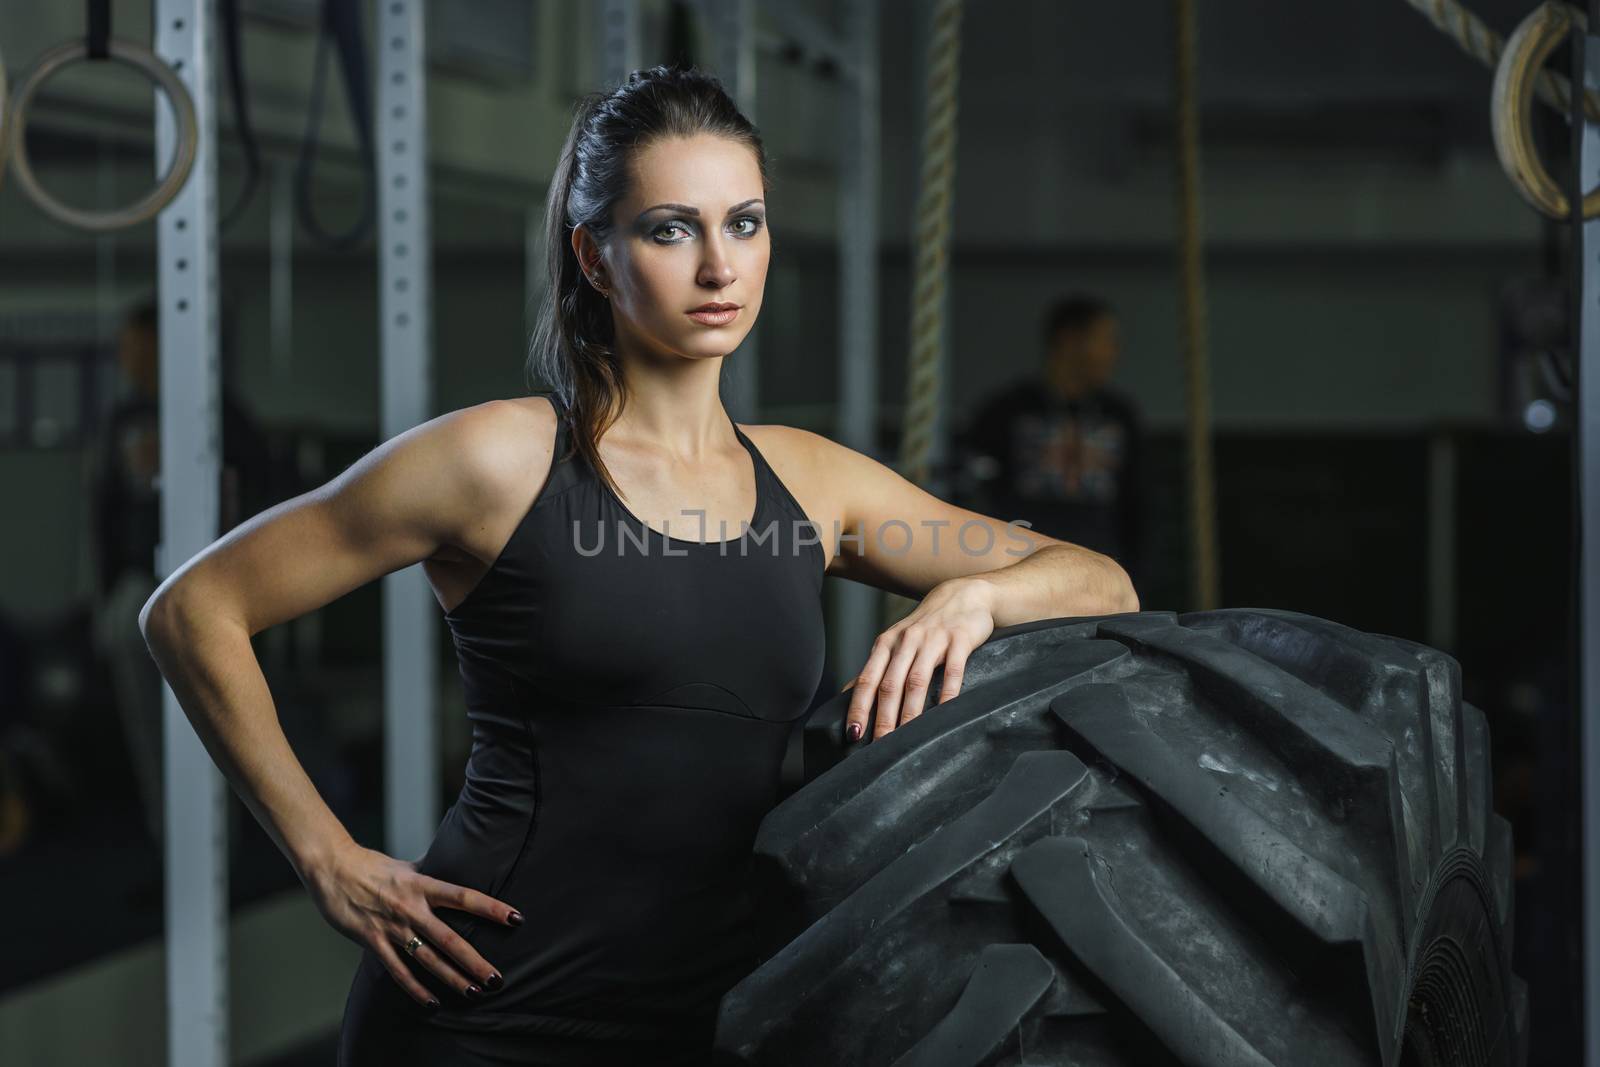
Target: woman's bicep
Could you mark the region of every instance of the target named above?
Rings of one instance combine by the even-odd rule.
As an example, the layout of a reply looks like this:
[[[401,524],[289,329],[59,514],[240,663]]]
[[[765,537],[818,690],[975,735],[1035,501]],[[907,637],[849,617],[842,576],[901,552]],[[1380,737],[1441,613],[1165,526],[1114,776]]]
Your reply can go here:
[[[252,634],[317,609],[372,580],[425,559],[455,540],[483,505],[484,477],[470,442],[474,428],[462,424],[466,412],[454,412],[414,428],[379,445],[326,484],[260,512],[202,550],[165,580],[144,609],[153,615],[170,608],[227,613]]]
[[[999,518],[957,506],[930,493],[886,465],[836,443],[826,467],[842,503],[843,521],[838,554],[828,573],[918,598],[944,580],[990,571],[1017,561],[1054,539]]]

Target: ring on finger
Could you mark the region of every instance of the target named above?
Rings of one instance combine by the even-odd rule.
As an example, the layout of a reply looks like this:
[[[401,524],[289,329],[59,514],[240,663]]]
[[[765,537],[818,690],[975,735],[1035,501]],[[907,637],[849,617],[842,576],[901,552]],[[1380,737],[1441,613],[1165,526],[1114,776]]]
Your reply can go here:
[[[409,955],[414,957],[417,951],[423,943],[419,936],[414,935],[404,944],[404,951]]]

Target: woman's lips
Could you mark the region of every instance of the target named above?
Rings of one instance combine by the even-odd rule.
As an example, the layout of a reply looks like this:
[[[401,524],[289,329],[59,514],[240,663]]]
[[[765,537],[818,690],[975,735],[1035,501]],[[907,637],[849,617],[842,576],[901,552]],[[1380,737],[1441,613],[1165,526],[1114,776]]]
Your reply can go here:
[[[692,311],[687,313],[689,317],[704,325],[711,326],[721,326],[732,322],[737,316],[741,309],[736,307],[718,311]]]

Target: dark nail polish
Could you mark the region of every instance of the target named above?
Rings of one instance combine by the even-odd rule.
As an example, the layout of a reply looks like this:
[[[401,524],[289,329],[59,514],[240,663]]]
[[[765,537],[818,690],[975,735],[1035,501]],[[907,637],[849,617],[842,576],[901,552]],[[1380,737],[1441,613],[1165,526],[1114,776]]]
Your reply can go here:
[[[514,926],[519,926],[523,924],[523,917],[520,912],[512,911],[508,917],[508,922]]]
[[[499,989],[503,983],[503,977],[497,972],[492,972],[485,981],[484,986],[491,991]]]
[[[475,984],[469,984],[465,990],[465,994],[469,997],[476,998],[481,996],[483,991],[480,987]]]
[[[851,741],[859,740],[862,730],[860,724],[852,723],[848,727],[848,734]]]
[[[440,1005],[438,1000],[434,998],[430,998],[426,1003],[426,1008],[430,1011],[438,1009]]]

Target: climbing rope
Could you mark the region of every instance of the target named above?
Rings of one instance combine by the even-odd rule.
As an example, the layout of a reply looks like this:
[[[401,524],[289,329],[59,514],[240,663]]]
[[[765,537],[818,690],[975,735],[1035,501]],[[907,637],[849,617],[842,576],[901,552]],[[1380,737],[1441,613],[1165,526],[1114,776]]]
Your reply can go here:
[[[1181,326],[1187,399],[1188,479],[1190,522],[1191,597],[1195,610],[1212,610],[1220,604],[1220,587],[1211,429],[1205,276],[1202,255],[1199,137],[1195,82],[1197,43],[1193,0],[1174,0],[1175,40],[1174,98],[1177,137],[1175,178],[1180,225],[1179,266],[1181,285]]]
[[[902,475],[919,486],[928,482],[941,385],[948,255],[953,207],[962,0],[937,0],[933,11],[927,58],[919,196],[917,205],[907,398],[899,464]],[[884,602],[884,626],[892,625],[913,609],[917,601],[889,593]],[[878,531],[865,531],[871,539]]]
[[[1498,67],[1506,47],[1505,40],[1455,0],[1404,0],[1407,4],[1428,17],[1435,27],[1453,39],[1462,50],[1491,69]],[[1539,72],[1534,89],[1540,99],[1565,116],[1571,111],[1571,88],[1569,80],[1559,73],[1547,70]],[[1590,121],[1600,121],[1600,94],[1590,91],[1585,93],[1585,113]]]

